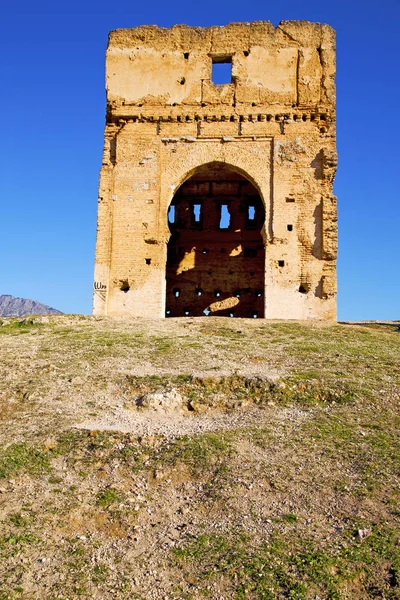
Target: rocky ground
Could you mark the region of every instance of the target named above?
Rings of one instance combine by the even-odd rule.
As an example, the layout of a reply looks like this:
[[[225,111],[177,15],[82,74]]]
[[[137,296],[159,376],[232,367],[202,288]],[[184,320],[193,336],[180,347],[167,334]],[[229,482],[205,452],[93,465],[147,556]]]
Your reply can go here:
[[[339,324],[255,321],[222,318],[174,319],[150,321],[72,316],[44,316],[0,321],[0,600],[13,599],[232,599],[329,599],[400,598],[400,450],[398,437],[400,386],[400,323]]]

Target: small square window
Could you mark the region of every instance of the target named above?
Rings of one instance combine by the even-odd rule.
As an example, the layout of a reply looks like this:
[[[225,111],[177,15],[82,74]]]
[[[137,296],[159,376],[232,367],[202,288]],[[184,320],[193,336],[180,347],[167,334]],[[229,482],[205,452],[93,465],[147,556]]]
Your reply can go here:
[[[232,81],[232,56],[225,56],[223,57],[212,57],[212,83],[219,85],[230,84]]]

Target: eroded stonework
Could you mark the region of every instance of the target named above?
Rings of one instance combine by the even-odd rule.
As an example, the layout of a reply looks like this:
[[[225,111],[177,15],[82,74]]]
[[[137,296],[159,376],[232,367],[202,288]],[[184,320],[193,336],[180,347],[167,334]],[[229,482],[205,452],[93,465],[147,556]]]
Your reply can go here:
[[[110,32],[106,65],[107,93],[107,117],[99,196],[93,314],[147,317],[214,315],[295,319],[336,319],[336,294],[337,211],[332,189],[337,160],[335,137],[335,34],[329,25],[290,20],[275,27],[268,22],[235,23],[222,27],[201,28],[178,25],[166,30],[153,25]],[[213,82],[213,65],[223,63],[230,72],[228,83]]]

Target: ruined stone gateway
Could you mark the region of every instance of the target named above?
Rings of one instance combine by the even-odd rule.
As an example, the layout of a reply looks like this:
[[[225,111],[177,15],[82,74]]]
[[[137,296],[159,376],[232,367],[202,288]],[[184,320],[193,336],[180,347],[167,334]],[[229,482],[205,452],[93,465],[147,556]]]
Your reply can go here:
[[[237,317],[299,319],[336,319],[336,294],[337,211],[332,189],[337,160],[335,140],[335,34],[329,25],[290,20],[275,27],[268,22],[235,23],[222,27],[201,28],[178,25],[166,30],[152,25],[110,32],[106,63],[107,113],[103,159],[100,182],[94,292],[94,314],[146,317],[219,315]]]

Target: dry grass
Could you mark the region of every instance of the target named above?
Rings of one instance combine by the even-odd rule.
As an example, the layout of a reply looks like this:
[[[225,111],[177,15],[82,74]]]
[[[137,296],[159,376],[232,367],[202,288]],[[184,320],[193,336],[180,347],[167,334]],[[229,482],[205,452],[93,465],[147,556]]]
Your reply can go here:
[[[399,447],[400,333],[398,324],[338,325],[216,319],[175,319],[151,322],[60,316],[50,318],[5,320],[0,325],[0,443],[0,599],[43,600],[86,598],[113,599],[275,599],[400,598],[400,454]],[[164,413],[164,426],[177,425],[168,436],[149,426],[146,434],[117,431],[120,415],[130,414],[130,424],[143,417],[143,410],[136,407],[135,400],[145,393],[176,389],[184,399],[183,414]],[[116,420],[114,432],[70,428],[74,423],[96,419],[100,423],[107,418]],[[187,433],[195,422],[198,434]],[[150,424],[158,415],[147,414]]]

